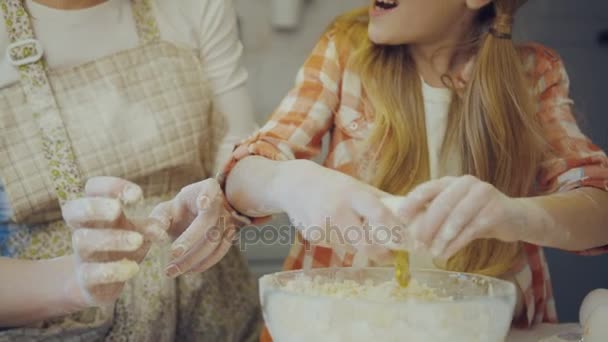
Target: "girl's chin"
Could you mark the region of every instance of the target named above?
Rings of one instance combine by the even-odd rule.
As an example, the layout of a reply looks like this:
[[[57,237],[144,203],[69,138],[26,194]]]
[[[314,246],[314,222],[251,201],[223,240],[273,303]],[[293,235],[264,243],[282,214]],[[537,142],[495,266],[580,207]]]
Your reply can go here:
[[[371,24],[370,25],[368,29],[368,36],[371,41],[376,44],[384,44],[386,40],[386,38],[381,29],[375,25]]]
[[[368,36],[371,41],[375,44],[382,45],[398,45],[400,44],[396,42],[388,35],[384,33],[387,31],[380,29],[382,28],[370,24],[368,31]]]

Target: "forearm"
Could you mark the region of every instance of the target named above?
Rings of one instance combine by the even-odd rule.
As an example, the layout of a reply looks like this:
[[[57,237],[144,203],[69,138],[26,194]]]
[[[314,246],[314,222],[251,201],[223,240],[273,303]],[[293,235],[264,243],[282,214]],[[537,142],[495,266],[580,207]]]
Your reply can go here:
[[[84,309],[76,284],[75,278],[75,261],[73,256],[66,256],[60,258],[35,261],[0,258],[0,328],[16,327],[75,312]]]
[[[583,251],[608,245],[608,193],[594,188],[582,188],[577,190],[540,197],[523,199],[519,200],[529,214],[522,227],[523,231],[524,241],[543,246],[557,248],[570,251]]]
[[[224,166],[234,150],[234,146],[249,136],[259,128],[255,121],[253,110],[253,105],[245,85],[241,86],[218,95],[214,99],[214,104],[215,110],[222,114],[226,121],[227,131],[219,145],[214,166],[214,173]]]
[[[251,156],[239,161],[231,172],[227,179],[226,186],[226,195],[228,200],[235,209],[244,214],[251,217],[262,217],[280,213],[282,212],[280,196],[285,190],[281,184],[286,175],[289,164],[301,162],[311,162],[305,161],[275,161],[261,157],[255,156]]]

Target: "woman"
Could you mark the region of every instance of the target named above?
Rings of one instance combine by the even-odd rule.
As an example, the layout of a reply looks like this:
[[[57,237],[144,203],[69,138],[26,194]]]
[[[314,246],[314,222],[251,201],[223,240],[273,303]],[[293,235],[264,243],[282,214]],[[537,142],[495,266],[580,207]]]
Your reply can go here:
[[[0,340],[131,340],[135,341],[210,340],[256,340],[260,318],[255,286],[237,249],[231,249],[223,260],[208,273],[166,280],[162,275],[169,256],[167,243],[157,243],[180,234],[185,227],[178,219],[163,223],[145,218],[152,207],[165,198],[172,198],[183,185],[209,177],[221,160],[226,158],[236,137],[247,135],[254,127],[250,103],[245,87],[247,75],[240,63],[242,48],[238,40],[235,15],[231,1],[105,0],[1,0],[4,24],[0,30],[0,47],[9,53],[0,62],[0,172],[3,188],[0,192],[0,249],[4,258],[0,259]],[[101,174],[124,178],[93,178],[84,186],[83,180]],[[139,202],[144,193],[148,199]]]
[[[561,60],[553,51],[536,44],[515,46],[511,38],[513,19],[523,1],[509,0],[383,0],[338,19],[321,39],[299,74],[297,84],[269,121],[258,133],[237,148],[223,176],[228,200],[237,211],[254,218],[286,211],[305,236],[312,236],[313,228],[330,224],[344,230],[368,223],[373,227],[393,227],[405,223],[407,239],[384,246],[369,247],[365,241],[357,246],[373,254],[376,263],[385,261],[388,254],[382,247],[412,250],[412,266],[479,273],[513,280],[521,291],[514,323],[524,326],[557,320],[546,262],[540,245],[584,253],[599,253],[608,251],[608,211],[608,158],[579,131],[571,112],[572,101],[568,97],[568,79]],[[352,265],[355,255],[348,248],[312,246],[312,253],[305,253],[310,243],[298,238],[285,262],[285,269]],[[322,167],[306,160],[318,155],[325,133],[330,133],[329,154]],[[173,259],[172,263],[184,272],[199,262],[196,258]],[[402,196],[394,212],[384,205],[393,195]],[[186,256],[196,252],[194,241],[186,242]]]

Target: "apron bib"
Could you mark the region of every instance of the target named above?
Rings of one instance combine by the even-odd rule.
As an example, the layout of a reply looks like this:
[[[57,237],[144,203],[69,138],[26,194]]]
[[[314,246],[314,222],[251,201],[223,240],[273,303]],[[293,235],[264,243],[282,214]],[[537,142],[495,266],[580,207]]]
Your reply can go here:
[[[13,258],[34,259],[53,258],[71,253],[71,232],[61,219],[60,206],[64,201],[81,197],[85,179],[99,175],[111,175],[131,180],[142,186],[147,199],[142,204],[127,210],[130,215],[147,215],[154,205],[171,197],[184,186],[208,177],[217,145],[225,130],[222,116],[212,111],[212,95],[195,51],[180,48],[162,40],[149,0],[132,0],[133,13],[141,42],[140,46],[75,67],[59,70],[48,70],[42,57],[27,13],[20,0],[0,0],[12,45],[9,51],[12,60],[18,65],[21,83],[0,90],[0,176],[13,210],[12,230],[1,249]],[[0,340],[99,341],[254,340],[260,319],[255,285],[239,252],[234,247],[223,261],[206,273],[170,280],[165,278],[163,268],[168,259],[168,246],[154,246],[142,263],[139,275],[127,284],[120,298],[113,307],[91,309],[67,317],[47,321],[31,327],[0,332]]]

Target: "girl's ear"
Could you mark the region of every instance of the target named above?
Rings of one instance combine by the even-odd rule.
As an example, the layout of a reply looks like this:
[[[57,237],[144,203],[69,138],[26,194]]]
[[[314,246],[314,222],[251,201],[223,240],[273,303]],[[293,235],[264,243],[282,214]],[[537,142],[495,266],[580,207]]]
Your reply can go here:
[[[467,7],[471,10],[478,10],[484,7],[493,1],[491,0],[465,0]]]

